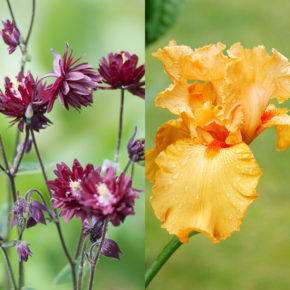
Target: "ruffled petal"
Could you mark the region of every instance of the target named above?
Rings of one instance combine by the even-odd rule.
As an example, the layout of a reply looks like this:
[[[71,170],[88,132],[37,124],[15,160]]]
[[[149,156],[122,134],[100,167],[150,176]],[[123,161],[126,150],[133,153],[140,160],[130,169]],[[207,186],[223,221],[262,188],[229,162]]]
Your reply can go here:
[[[145,164],[145,172],[146,176],[149,181],[154,182],[156,173],[160,169],[155,162],[156,157],[164,150],[165,150],[167,146],[174,143],[178,140],[184,138],[188,138],[189,134],[188,130],[183,123],[182,120],[171,120],[162,125],[157,132],[155,139],[155,144],[157,145],[153,149],[146,151],[145,156],[146,163]]]
[[[221,42],[216,44],[211,44],[195,50],[191,55],[185,56],[184,61],[185,63],[184,67],[184,71],[186,78],[193,80],[210,81],[217,81],[223,78],[226,70],[226,65],[231,60],[223,54],[225,47]]]
[[[270,127],[275,126],[277,135],[277,142],[276,149],[279,150],[286,150],[290,145],[290,117],[287,113],[289,109],[281,108],[277,108],[272,104],[270,104],[265,111],[261,118],[261,120],[262,124],[256,130],[254,138],[256,137],[266,129]]]
[[[187,46],[181,45],[176,45],[176,41],[171,41],[168,46],[163,49],[164,50],[159,49],[157,52],[152,54],[153,56],[157,58],[164,64],[164,68],[166,72],[172,80],[174,82],[180,79],[184,79],[183,67],[185,63],[183,58],[187,55],[189,55],[193,52],[191,48]]]
[[[239,231],[245,213],[250,204],[257,198],[256,189],[261,172],[249,147],[244,143],[225,148],[211,146],[211,148],[198,144],[194,144],[191,139],[182,139],[171,145],[156,158],[156,162],[160,169],[156,175],[151,203],[155,213],[162,223],[162,227],[167,229],[169,233],[177,235],[181,242],[188,243],[188,236],[191,231],[200,231],[209,237],[213,243],[217,243],[219,239],[224,239],[230,236],[233,231]]]
[[[193,114],[191,108],[189,104],[189,99],[188,86],[187,81],[182,80],[184,81],[178,81],[173,84],[172,84],[164,91],[159,94],[155,100],[155,104],[160,107],[169,109],[173,114],[179,115],[183,112],[185,112],[193,117]]]
[[[239,103],[243,106],[244,116],[244,122],[242,130],[243,139],[246,143],[250,143],[257,128],[260,124],[260,120],[262,115],[269,103],[270,97],[276,97],[280,102],[287,99],[290,94],[290,68],[288,60],[276,51],[273,51],[273,56],[268,55],[263,45],[255,47],[251,50],[244,49],[238,42],[227,51],[232,61],[227,65],[227,69],[225,78],[225,82],[222,90],[224,94],[223,102],[230,105]]]

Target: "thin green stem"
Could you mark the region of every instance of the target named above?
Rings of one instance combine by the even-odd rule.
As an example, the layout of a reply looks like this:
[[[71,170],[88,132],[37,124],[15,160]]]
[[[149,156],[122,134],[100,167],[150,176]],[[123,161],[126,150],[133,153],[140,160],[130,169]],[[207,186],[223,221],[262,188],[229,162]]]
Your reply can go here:
[[[78,242],[75,253],[74,260],[76,264],[76,262],[79,256],[81,248],[81,246],[83,238],[83,230],[81,227],[81,230]]]
[[[83,269],[85,254],[87,246],[87,244],[89,240],[89,235],[87,235],[84,240],[84,241],[81,254],[81,258],[79,268],[78,285],[77,290],[81,290],[82,288],[82,281],[83,273]]]
[[[32,13],[31,17],[30,24],[26,39],[25,40],[25,45],[26,47],[29,41],[32,30],[33,25],[34,21],[35,13],[35,0],[32,0]]]
[[[1,247],[1,248],[3,252],[5,262],[9,276],[13,286],[14,290],[17,290],[17,288],[14,276],[11,265],[10,261],[5,248]]]
[[[63,236],[58,217],[57,211],[54,209],[55,216],[55,220],[54,221],[56,225],[59,236],[61,243],[63,249],[71,268],[73,283],[73,289],[76,290],[77,285],[75,269],[75,261],[73,260],[72,259],[70,254],[68,250]],[[35,150],[42,172],[50,197],[52,195],[50,190],[48,186],[47,185],[47,180],[48,182],[47,176],[41,157],[36,140],[33,130],[31,128],[31,134]]]
[[[104,223],[102,236],[101,237],[100,245],[99,246],[96,255],[94,259],[91,263],[91,271],[90,275],[89,290],[92,290],[93,288],[93,284],[95,269],[96,265],[100,255],[101,251],[102,248],[104,243],[107,230],[108,224],[109,219],[106,219]]]
[[[118,138],[116,151],[115,156],[115,160],[114,160],[117,170],[119,166],[120,149],[122,136],[123,120],[124,102],[124,89],[121,89],[121,97],[120,106],[119,123]]]
[[[151,281],[166,262],[172,255],[182,244],[176,236],[174,236],[155,259],[147,269],[145,275],[145,287],[147,287]],[[194,231],[190,233],[190,237],[195,235],[199,233]]]
[[[11,4],[9,0],[6,1],[11,15],[13,21],[16,26],[17,26],[16,23],[16,22],[12,8]]]

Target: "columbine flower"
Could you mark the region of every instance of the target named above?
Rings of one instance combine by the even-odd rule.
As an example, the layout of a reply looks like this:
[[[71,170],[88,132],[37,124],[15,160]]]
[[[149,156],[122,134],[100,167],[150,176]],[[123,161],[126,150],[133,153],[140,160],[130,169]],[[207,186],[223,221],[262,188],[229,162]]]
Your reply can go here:
[[[145,99],[145,90],[144,88],[145,82],[141,80],[145,73],[145,66],[144,64],[137,67],[138,60],[138,56],[125,51],[123,51],[119,53],[109,53],[107,57],[108,57],[108,61],[103,57],[100,61],[100,65],[98,70],[102,78],[102,82],[110,85],[109,89],[114,89],[121,88],[126,89],[133,94]]]
[[[135,214],[133,209],[134,201],[138,196],[132,187],[131,177],[122,173],[119,177],[115,176],[115,170],[112,168],[108,168],[102,177],[100,173],[101,166],[93,171],[85,178],[83,180],[81,184],[82,194],[82,203],[87,210],[89,214],[98,220],[102,220],[109,218],[113,225],[116,226],[120,225],[120,222],[123,222],[127,215],[131,215]]]
[[[11,224],[11,228],[13,228],[17,224],[22,226],[24,225],[28,228],[34,226],[38,223],[42,223],[42,224],[46,225],[45,217],[44,216],[44,212],[46,212],[50,215],[52,215],[45,205],[38,201],[34,200],[28,201],[26,196],[25,198],[19,196],[19,193],[17,193],[18,197],[12,209],[9,213],[7,222],[9,223],[12,215],[14,215],[13,216]]]
[[[87,63],[81,63],[77,64],[81,58],[76,59],[76,61],[72,55],[72,51],[68,56],[69,46],[66,42],[66,50],[64,54],[63,58],[59,54],[52,50],[54,57],[54,61],[52,74],[48,75],[56,78],[56,80],[53,84],[48,87],[50,94],[47,99],[49,101],[48,108],[48,112],[50,112],[58,95],[62,106],[67,109],[71,106],[78,110],[83,106],[88,106],[93,103],[92,94],[92,89],[96,89],[100,78],[97,73],[93,71],[93,67]]]
[[[133,162],[138,162],[136,163],[144,162],[145,158],[145,140],[144,138],[135,140],[135,137],[137,133],[137,127],[136,127],[134,132],[127,145],[127,150],[129,155],[129,159]]]
[[[233,45],[228,51],[228,57],[223,54],[225,46],[221,44],[207,46],[193,51],[188,46],[178,46],[172,41],[169,46],[153,54],[164,63],[165,70],[173,82],[166,90],[158,95],[155,105],[168,109],[180,118],[166,123],[158,130],[155,141],[156,147],[146,153],[146,172],[148,179],[155,183],[151,203],[155,213],[169,233],[177,235],[181,242],[187,242],[189,232],[197,231],[204,233],[215,243],[230,236],[233,231],[239,230],[246,210],[257,197],[256,188],[261,172],[255,159],[248,145],[265,129],[275,125],[278,138],[277,150],[285,150],[290,144],[290,118],[287,114],[287,109],[277,108],[269,102],[271,98],[275,98],[281,103],[290,97],[290,65],[287,59],[274,49],[272,56],[268,55],[262,45],[246,51],[240,44]],[[197,81],[190,83],[191,79]]]
[[[16,26],[14,22],[10,22],[8,19],[6,22],[2,21],[4,27],[1,32],[2,34],[3,41],[9,46],[8,48],[9,54],[13,53],[19,44],[20,43],[19,41],[20,33]]]
[[[29,248],[28,243],[27,243],[23,241],[17,241],[15,247],[18,255],[19,261],[19,262],[24,261],[26,262],[28,260],[29,256],[32,256],[32,254]]]
[[[124,220],[126,216],[134,214],[133,205],[134,207],[134,201],[138,196],[131,186],[131,178],[122,174],[119,177],[115,176],[115,172],[113,168],[107,169],[103,176],[100,175],[101,167],[94,169],[92,164],[88,164],[84,170],[75,158],[72,170],[65,164],[63,163],[57,165],[57,170],[54,171],[58,178],[47,183],[52,192],[53,208],[61,208],[60,216],[65,216],[65,222],[68,222],[74,215],[78,218],[81,218],[85,225],[88,220],[101,221],[109,217],[113,225],[117,226]]]
[[[81,182],[94,168],[92,164],[88,164],[85,169],[84,169],[76,158],[73,163],[72,170],[68,167],[65,163],[57,164],[57,168],[54,172],[57,177],[55,180],[49,181],[47,183],[52,192],[53,206],[54,209],[61,208],[60,216],[65,216],[65,222],[68,222],[75,214],[78,219],[80,217],[84,222],[87,217],[87,211],[85,207],[81,204],[81,194],[80,190]]]
[[[45,117],[45,115],[47,108],[47,102],[43,98],[46,94],[44,85],[40,83],[36,84],[32,75],[28,70],[27,76],[25,76],[20,72],[17,77],[17,83],[13,84],[7,76],[5,79],[5,94],[0,90],[0,112],[15,119],[11,121],[12,125],[18,122],[18,128],[22,132],[25,124],[29,127],[36,131],[45,128],[45,126],[51,123],[49,119]]]

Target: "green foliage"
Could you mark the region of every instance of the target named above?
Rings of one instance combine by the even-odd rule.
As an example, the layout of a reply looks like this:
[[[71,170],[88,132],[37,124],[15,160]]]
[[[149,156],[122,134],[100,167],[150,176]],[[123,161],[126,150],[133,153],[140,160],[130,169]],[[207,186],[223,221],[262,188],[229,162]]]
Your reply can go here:
[[[9,209],[8,204],[7,202],[3,204],[0,209],[0,235],[4,240],[7,236],[8,232],[8,228],[7,221]]]
[[[161,36],[174,24],[183,5],[184,0],[146,0],[146,46],[157,40]]]

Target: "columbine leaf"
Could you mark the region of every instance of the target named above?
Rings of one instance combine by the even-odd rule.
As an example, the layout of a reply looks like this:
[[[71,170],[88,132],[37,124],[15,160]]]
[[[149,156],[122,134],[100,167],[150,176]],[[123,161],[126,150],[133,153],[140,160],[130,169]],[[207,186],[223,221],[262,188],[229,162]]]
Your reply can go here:
[[[0,211],[0,235],[4,240],[7,236],[8,232],[8,228],[7,221],[9,210],[8,203],[4,203],[1,208]]]
[[[162,35],[170,28],[177,18],[180,11],[182,7],[184,0],[146,0],[146,45],[148,45],[156,40]]]
[[[58,285],[70,282],[72,282],[72,279],[71,268],[69,264],[67,264],[58,274],[55,278],[53,282],[54,285]],[[89,266],[87,262],[88,261],[85,261],[83,271],[83,278],[89,270]],[[78,261],[75,267],[76,271],[76,273],[78,273],[79,267],[80,262]]]
[[[18,170],[17,175],[23,175],[30,174],[41,173],[41,168],[38,162],[21,162],[21,164]],[[51,163],[45,163],[44,166],[45,168],[49,168],[53,166],[53,164]],[[1,170],[0,175],[6,174],[2,171]]]
[[[12,240],[5,242],[1,244],[1,247],[6,248],[14,247],[16,244],[16,240]]]

